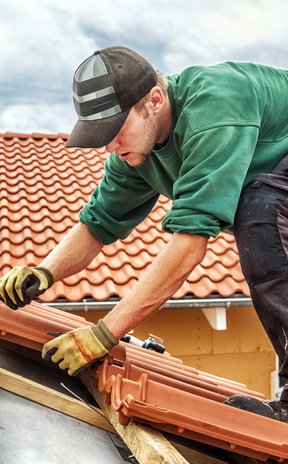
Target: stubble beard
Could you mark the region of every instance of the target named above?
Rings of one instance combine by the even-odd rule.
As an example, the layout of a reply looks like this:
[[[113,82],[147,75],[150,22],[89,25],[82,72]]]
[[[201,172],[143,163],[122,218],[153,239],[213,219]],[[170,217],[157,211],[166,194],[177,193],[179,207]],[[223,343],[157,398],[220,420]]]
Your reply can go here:
[[[141,162],[140,162],[137,164],[133,165],[133,167],[140,167],[144,165],[149,159],[152,153],[153,152],[147,152],[149,153],[145,153],[141,154]],[[128,163],[129,165],[129,162]]]

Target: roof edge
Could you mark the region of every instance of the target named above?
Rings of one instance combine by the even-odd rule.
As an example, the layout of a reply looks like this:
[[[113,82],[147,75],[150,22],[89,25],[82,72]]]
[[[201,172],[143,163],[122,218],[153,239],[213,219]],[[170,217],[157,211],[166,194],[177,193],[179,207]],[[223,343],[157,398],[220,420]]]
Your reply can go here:
[[[237,297],[223,298],[192,298],[170,299],[159,309],[203,308],[223,308],[247,306],[253,306],[251,298],[242,296]],[[71,302],[67,301],[44,303],[46,307],[49,306],[66,311],[83,311],[87,312],[92,311],[102,311],[104,310],[109,311],[113,309],[116,304],[121,300],[119,299],[112,299],[114,300],[98,301],[91,301]]]
[[[42,133],[36,133],[38,132],[32,133],[23,133],[11,132],[7,132],[5,133],[0,133],[0,137],[7,139],[15,138],[24,139],[32,138],[35,139],[41,139],[46,138],[50,140],[55,140],[59,138],[64,140],[68,140],[69,134],[63,133],[54,134]]]

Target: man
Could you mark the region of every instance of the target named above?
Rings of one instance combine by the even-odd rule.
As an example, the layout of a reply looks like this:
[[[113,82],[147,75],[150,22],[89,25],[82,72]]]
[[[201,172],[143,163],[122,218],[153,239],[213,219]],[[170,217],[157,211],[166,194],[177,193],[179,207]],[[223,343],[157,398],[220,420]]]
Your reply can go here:
[[[221,230],[233,229],[238,246],[241,263],[255,307],[281,362],[280,376],[288,378],[287,342],[288,338],[287,286],[288,260],[287,214],[288,194],[287,172],[288,136],[288,72],[249,63],[224,63],[214,66],[196,66],[166,78],[135,52],[123,47],[110,47],[96,52],[81,64],[74,74],[73,94],[78,120],[67,142],[67,147],[106,148],[110,155],[106,161],[104,177],[79,215],[80,221],[37,268],[15,267],[0,280],[0,298],[13,309],[26,304],[49,288],[52,284],[84,269],[106,244],[125,237],[148,215],[161,193],[173,200],[172,208],[163,219],[163,229],[171,233],[171,239],[131,291],[96,326],[75,330],[50,341],[43,347],[43,357],[57,363],[71,375],[75,375],[91,362],[107,354],[120,338],[152,314],[177,291],[191,272],[204,259],[208,238],[217,236]],[[280,402],[261,403],[248,397],[232,397],[226,403],[288,422],[288,393],[285,387]]]

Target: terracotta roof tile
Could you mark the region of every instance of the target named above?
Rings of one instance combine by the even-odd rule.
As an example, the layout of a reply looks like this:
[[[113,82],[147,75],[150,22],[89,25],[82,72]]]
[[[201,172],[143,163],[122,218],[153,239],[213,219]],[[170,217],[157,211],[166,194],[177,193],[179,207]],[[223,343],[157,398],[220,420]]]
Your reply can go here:
[[[78,220],[78,212],[89,199],[91,194],[103,175],[105,160],[108,156],[104,149],[95,150],[74,148],[65,148],[67,134],[21,134],[9,133],[0,134],[0,242],[1,246],[0,261],[0,275],[6,274],[12,266],[26,264],[32,266],[39,264]],[[80,301],[89,295],[96,300],[105,300],[114,295],[122,298],[128,290],[169,240],[171,236],[161,230],[161,223],[166,211],[170,209],[171,201],[161,196],[148,218],[133,231],[127,239],[106,247],[87,269],[78,275],[57,283],[40,298],[44,302],[50,302],[62,297],[72,301]],[[241,271],[234,237],[221,233],[216,239],[211,239],[204,262],[188,277],[186,284],[173,296],[178,299],[190,293],[199,298],[205,298],[214,293],[224,297],[231,297],[237,292],[249,297],[249,291]]]
[[[266,399],[262,394],[250,390],[243,384],[200,371],[192,367],[184,365],[182,361],[165,353],[161,354],[121,342],[118,346],[114,347],[105,359],[86,370],[86,374],[104,394],[104,401],[111,404],[112,409],[119,412],[119,421],[123,426],[130,420],[150,425],[154,428],[260,460],[262,462],[279,462],[288,463],[287,424],[231,407],[223,404],[224,400],[233,394],[250,395],[260,400]],[[82,317],[61,311],[33,301],[32,304],[14,312],[0,302],[0,339],[41,351],[43,344],[53,337],[49,333],[65,332],[78,327],[83,327],[91,324]]]

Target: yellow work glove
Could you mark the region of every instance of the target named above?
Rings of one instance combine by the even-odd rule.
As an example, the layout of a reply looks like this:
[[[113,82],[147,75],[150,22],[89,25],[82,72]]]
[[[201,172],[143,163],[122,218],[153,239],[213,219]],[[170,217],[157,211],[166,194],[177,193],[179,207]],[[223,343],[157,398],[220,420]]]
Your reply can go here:
[[[45,268],[39,267],[32,268],[26,266],[22,267],[15,267],[0,279],[0,300],[2,301],[12,309],[15,310],[20,307],[22,307],[30,303],[32,299],[37,297],[42,294],[53,285],[54,281],[53,276],[49,270]]]
[[[59,367],[64,370],[68,368],[68,374],[75,376],[83,369],[87,367],[90,363],[107,355],[112,348],[119,343],[119,340],[113,336],[104,324],[102,320],[99,320],[97,325],[90,326],[83,328],[79,328],[62,335],[46,343],[43,348],[42,353],[43,360],[59,363]]]

